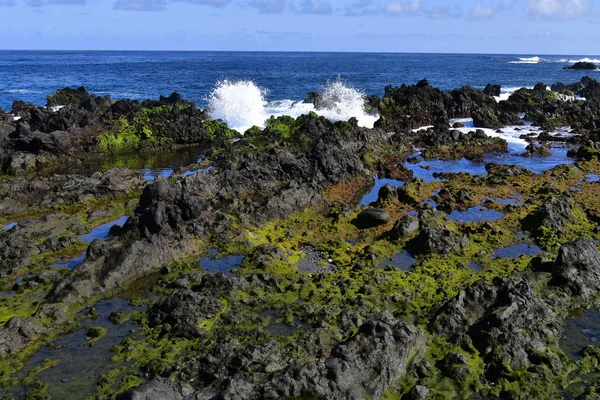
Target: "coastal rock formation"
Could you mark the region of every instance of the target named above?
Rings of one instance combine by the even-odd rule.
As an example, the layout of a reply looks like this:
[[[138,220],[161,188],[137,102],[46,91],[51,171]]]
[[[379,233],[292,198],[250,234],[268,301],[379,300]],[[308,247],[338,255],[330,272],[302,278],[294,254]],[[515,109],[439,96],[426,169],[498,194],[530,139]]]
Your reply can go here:
[[[562,69],[569,70],[594,70],[599,69],[597,65],[591,62],[587,62],[579,61],[581,62],[577,62],[570,66],[566,66]]]

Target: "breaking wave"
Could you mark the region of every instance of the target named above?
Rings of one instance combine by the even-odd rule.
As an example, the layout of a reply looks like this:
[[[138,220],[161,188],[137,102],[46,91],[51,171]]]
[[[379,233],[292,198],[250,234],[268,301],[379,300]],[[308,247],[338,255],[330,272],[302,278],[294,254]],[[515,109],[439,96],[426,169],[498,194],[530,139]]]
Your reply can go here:
[[[509,61],[509,63],[514,64],[536,64],[547,61],[537,56],[534,57],[528,58],[519,58],[518,60],[514,61]]]
[[[242,133],[254,125],[264,129],[265,121],[272,116],[276,117],[286,115],[296,118],[301,115],[314,112],[332,121],[345,121],[353,117],[357,119],[360,126],[372,128],[375,121],[380,117],[376,114],[370,114],[365,109],[365,94],[339,79],[328,83],[322,88],[319,107],[315,109],[314,105],[288,99],[278,100],[269,102],[264,98],[269,94],[268,90],[258,87],[254,82],[247,80],[236,81],[224,80],[218,82],[208,98],[208,108],[211,118],[220,119],[227,123],[230,128]]]

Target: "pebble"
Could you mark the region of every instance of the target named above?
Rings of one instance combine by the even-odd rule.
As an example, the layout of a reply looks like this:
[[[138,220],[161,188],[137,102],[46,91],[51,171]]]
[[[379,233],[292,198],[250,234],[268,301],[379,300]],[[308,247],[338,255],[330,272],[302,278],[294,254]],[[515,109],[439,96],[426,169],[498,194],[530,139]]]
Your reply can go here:
[[[63,378],[61,381],[61,383],[69,383],[70,381],[71,380],[67,378]]]
[[[598,338],[594,336],[593,336],[591,337],[590,338],[590,342],[595,343],[598,341]]]
[[[589,329],[583,329],[581,332],[582,334],[587,335],[591,334],[591,330]]]

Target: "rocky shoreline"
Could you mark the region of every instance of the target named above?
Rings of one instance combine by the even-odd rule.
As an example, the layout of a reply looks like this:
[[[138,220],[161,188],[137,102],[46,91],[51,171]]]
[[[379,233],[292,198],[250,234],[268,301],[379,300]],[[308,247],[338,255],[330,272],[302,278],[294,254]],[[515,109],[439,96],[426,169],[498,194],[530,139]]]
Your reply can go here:
[[[47,108],[16,102],[10,113],[0,112],[0,248],[0,398],[197,399],[279,399],[597,398],[600,352],[592,340],[573,355],[566,352],[565,322],[596,306],[600,292],[600,204],[597,197],[600,172],[600,84],[587,76],[575,84],[541,84],[514,92],[507,101],[495,101],[501,89],[491,84],[482,91],[466,87],[445,93],[423,80],[412,86],[386,87],[384,98],[368,97],[368,107],[381,115],[373,129],[359,127],[355,119],[333,123],[315,114],[270,119],[264,128],[253,127],[241,135],[174,93],[157,101],[118,100],[67,87],[48,97]],[[490,154],[507,154],[510,145],[501,134],[507,125],[523,127],[524,160],[544,160],[560,146],[567,149],[573,165],[554,165],[538,175],[521,166],[484,162]],[[486,167],[482,173],[435,171],[431,180],[418,177],[426,161],[472,162]],[[172,168],[166,177],[139,172],[157,153],[173,153],[180,163],[155,166]],[[381,181],[376,201],[361,207],[362,197]],[[78,354],[79,374],[65,372],[72,355]],[[124,299],[117,308],[102,309],[107,299]],[[393,260],[401,255],[412,261],[396,268]],[[473,129],[456,119],[472,119]],[[82,342],[57,344],[71,337]],[[318,95],[306,99],[318,106]],[[89,374],[100,363],[104,370]],[[528,120],[536,130],[526,130]]]

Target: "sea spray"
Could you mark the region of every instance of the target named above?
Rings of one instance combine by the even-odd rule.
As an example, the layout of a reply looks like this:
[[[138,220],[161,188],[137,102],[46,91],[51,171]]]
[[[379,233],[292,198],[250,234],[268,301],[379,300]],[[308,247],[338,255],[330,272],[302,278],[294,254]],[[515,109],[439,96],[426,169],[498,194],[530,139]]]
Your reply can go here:
[[[314,112],[332,121],[346,121],[353,117],[357,118],[359,126],[372,128],[374,123],[380,117],[375,113],[368,113],[365,109],[364,93],[339,80],[328,82],[323,88],[318,109],[312,104],[287,99],[268,102],[264,99],[268,91],[258,87],[253,81],[235,81],[223,80],[218,82],[208,98],[208,108],[212,119],[220,119],[227,123],[230,128],[242,133],[254,125],[263,128],[266,120],[272,116],[277,117],[287,115],[296,118],[301,115]]]
[[[265,108],[267,104],[264,97],[268,92],[260,88],[251,81],[235,81],[223,80],[218,82],[208,98],[208,108],[210,116],[214,119],[220,119],[227,123],[229,127],[243,133],[248,129],[254,125],[262,127],[269,116],[265,113]]]
[[[372,128],[374,123],[380,117],[376,114],[370,114],[365,111],[365,97],[364,93],[345,83],[338,79],[337,81],[327,83],[323,90],[320,107],[315,111],[319,114],[332,121],[347,120],[353,117],[357,119],[360,126]]]

